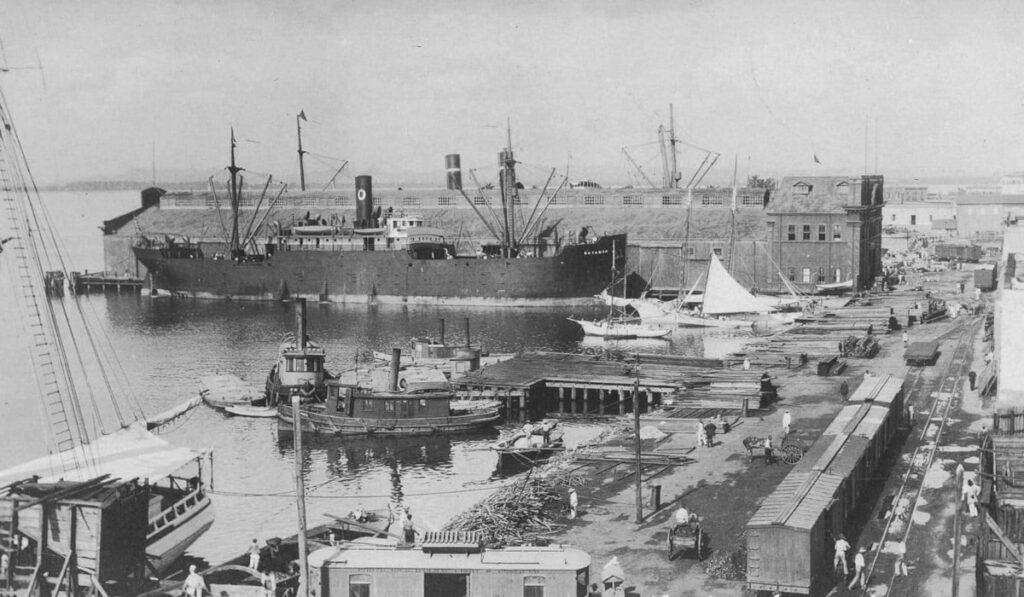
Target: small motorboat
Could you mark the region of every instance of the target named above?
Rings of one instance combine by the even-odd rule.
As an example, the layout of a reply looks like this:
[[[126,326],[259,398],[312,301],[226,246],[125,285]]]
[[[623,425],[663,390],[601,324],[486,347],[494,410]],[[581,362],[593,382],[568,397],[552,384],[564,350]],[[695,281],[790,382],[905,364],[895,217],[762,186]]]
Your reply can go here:
[[[497,443],[493,448],[498,452],[499,460],[499,471],[506,472],[513,470],[529,468],[557,453],[565,450],[562,429],[557,427],[557,421],[547,421],[536,425],[527,424],[512,436]]]
[[[260,402],[264,400],[264,391],[256,385],[249,383],[234,375],[213,375],[203,377],[200,381],[200,396],[206,404],[214,408],[223,409],[229,406],[250,406],[255,402]]]
[[[232,415],[239,416],[259,418],[275,418],[277,415],[277,408],[270,406],[234,405],[228,405],[223,408],[224,412]]]
[[[585,335],[596,336],[613,339],[658,338],[663,338],[671,333],[672,328],[658,328],[636,322],[613,319],[615,318],[596,321],[590,321],[572,318],[567,318],[581,326]]]

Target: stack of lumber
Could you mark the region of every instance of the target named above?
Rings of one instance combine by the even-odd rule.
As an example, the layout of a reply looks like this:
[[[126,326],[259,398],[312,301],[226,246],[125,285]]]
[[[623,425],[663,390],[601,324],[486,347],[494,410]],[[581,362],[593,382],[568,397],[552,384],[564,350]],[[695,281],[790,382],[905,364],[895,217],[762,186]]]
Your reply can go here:
[[[491,547],[519,544],[534,540],[537,536],[551,532],[562,525],[553,523],[553,515],[559,512],[565,504],[563,493],[557,489],[553,482],[534,476],[530,476],[501,488],[468,510],[456,516],[444,526],[443,531],[480,532],[486,546]]]

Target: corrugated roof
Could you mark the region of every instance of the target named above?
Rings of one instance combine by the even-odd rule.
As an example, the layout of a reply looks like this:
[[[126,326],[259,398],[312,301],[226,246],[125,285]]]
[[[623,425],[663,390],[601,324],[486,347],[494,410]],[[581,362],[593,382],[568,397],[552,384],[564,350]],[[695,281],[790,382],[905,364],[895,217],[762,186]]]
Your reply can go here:
[[[886,375],[882,376],[865,377],[860,385],[854,391],[848,400],[851,402],[860,402],[869,401],[881,404],[891,404],[901,392],[903,387],[903,379],[892,375]]]
[[[794,470],[782,481],[773,493],[766,497],[761,506],[749,522],[747,526],[765,526],[772,525],[804,530],[810,530],[824,512],[830,505],[843,481],[841,476],[825,473],[807,473]]]

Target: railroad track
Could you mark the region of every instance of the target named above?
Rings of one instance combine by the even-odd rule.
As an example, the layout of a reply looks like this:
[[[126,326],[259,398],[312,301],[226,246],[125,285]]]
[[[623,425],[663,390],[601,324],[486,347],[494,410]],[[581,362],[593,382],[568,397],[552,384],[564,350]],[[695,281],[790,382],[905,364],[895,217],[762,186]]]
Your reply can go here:
[[[924,367],[909,367],[906,378],[910,382],[908,395],[929,397],[934,394],[927,421],[917,436],[917,443],[892,504],[892,512],[887,521],[871,561],[867,567],[867,578],[885,579],[888,589],[886,594],[893,595],[895,565],[898,555],[882,551],[887,542],[901,542],[906,544],[913,526],[913,519],[923,490],[925,477],[932,464],[940,446],[943,432],[959,388],[963,382],[973,339],[980,321],[976,318],[943,336],[948,337],[959,331],[952,357],[944,374],[937,381],[934,393],[930,388],[933,384],[923,376]],[[867,594],[869,589],[864,587],[862,594]],[[880,576],[874,576],[877,568]]]

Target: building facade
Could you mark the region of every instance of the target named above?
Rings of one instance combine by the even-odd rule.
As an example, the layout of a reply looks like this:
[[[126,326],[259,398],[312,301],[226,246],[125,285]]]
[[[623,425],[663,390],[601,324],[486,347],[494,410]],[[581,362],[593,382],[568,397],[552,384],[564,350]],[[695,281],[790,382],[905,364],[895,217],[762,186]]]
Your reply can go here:
[[[958,236],[974,240],[992,240],[996,237],[1001,236],[1008,222],[1013,222],[1024,216],[1024,194],[1017,195],[1003,194],[965,194],[956,198],[956,216]]]
[[[783,179],[777,194],[769,204],[767,218],[767,245],[774,262],[784,276],[799,287],[809,290],[820,284],[851,282],[855,290],[870,288],[881,271],[881,249],[884,178],[878,175],[858,177],[788,177]]]

